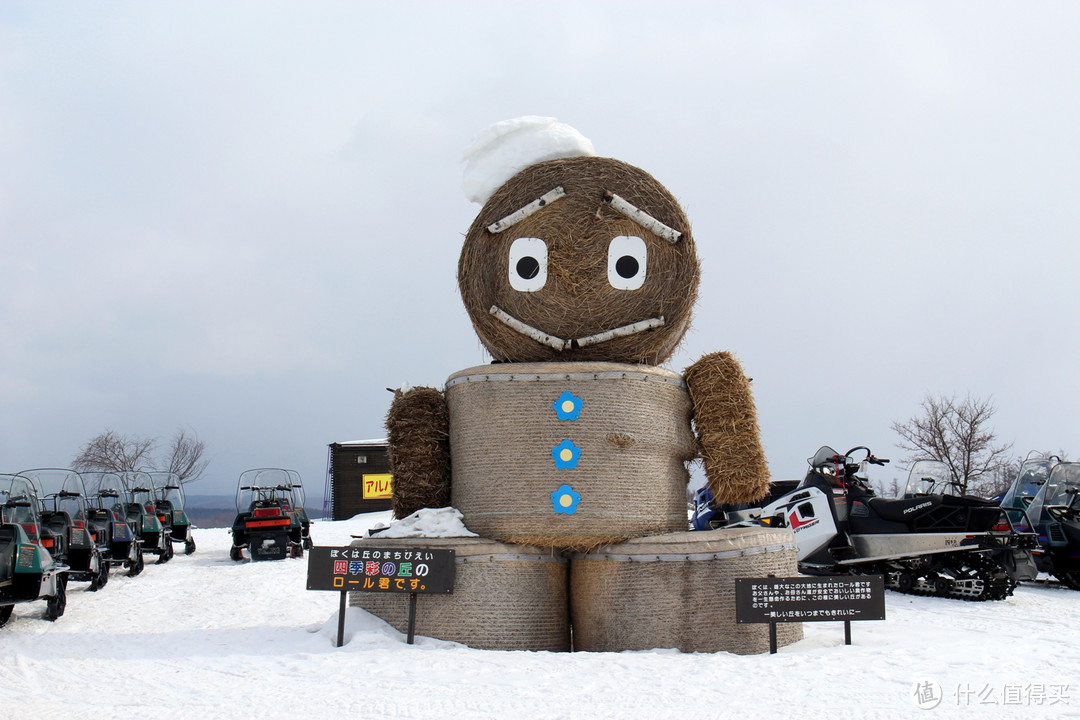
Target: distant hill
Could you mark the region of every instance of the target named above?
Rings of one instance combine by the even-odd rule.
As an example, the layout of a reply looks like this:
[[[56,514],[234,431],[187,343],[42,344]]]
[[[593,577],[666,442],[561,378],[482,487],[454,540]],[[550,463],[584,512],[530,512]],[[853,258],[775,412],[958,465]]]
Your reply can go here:
[[[197,527],[209,528],[218,527],[231,527],[236,516],[235,497],[230,495],[199,495],[191,494],[185,496],[185,510],[190,521]],[[323,514],[321,506],[315,508],[309,505],[305,507],[310,519],[321,519]]]

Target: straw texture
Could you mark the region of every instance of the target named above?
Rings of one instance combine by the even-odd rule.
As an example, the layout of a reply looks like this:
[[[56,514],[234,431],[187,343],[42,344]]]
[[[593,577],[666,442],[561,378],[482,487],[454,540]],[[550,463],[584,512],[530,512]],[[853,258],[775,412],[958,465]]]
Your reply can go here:
[[[734,528],[702,532],[675,533],[659,537],[638,538],[572,556],[570,574],[572,624],[575,650],[612,652],[672,647],[683,652],[727,652],[746,654],[769,652],[768,624],[740,624],[736,622],[735,579],[797,575],[795,541],[789,529]],[[803,637],[801,622],[778,624],[778,645],[788,645]]]
[[[455,551],[455,585],[452,594],[418,594],[415,634],[462,643],[474,648],[494,650],[530,650],[569,651],[570,643],[567,585],[568,561],[561,556],[541,549],[471,538],[430,538],[380,539],[376,537],[355,540],[353,547],[376,548],[382,546],[451,549]],[[351,592],[349,602],[383,619],[403,633],[408,629],[408,594]]]
[[[445,399],[439,390],[428,387],[417,387],[406,392],[396,391],[386,419],[388,438],[388,458],[393,477],[392,488],[392,501],[393,513],[396,518],[403,518],[422,508],[435,508],[448,506],[450,498],[450,476],[449,417]]]
[[[599,360],[659,364],[670,356],[687,330],[698,287],[699,271],[689,221],[673,196],[645,171],[611,158],[580,157],[546,161],[523,169],[490,197],[469,229],[459,261],[458,282],[462,298],[478,336],[496,361]],[[510,284],[509,250],[515,238],[540,238],[547,246],[547,278],[543,288],[531,293],[514,290]],[[636,290],[616,289],[608,280],[609,246],[615,236],[638,236],[647,243],[647,256],[644,284]],[[491,315],[493,305],[527,325],[564,340],[584,338],[652,318],[664,317],[664,326],[586,347],[557,350],[519,333]],[[610,207],[603,199],[610,191],[683,235],[674,243],[659,237]],[[567,194],[507,230],[492,234],[487,227],[558,187]]]
[[[614,540],[686,529],[686,462],[698,452],[690,424],[690,400],[680,376],[665,369],[637,365],[582,362],[502,364],[472,368],[452,375],[447,384],[453,466],[452,503],[462,514],[467,527],[485,537],[549,547],[582,549]],[[552,494],[565,485],[581,496],[572,513],[559,512]],[[552,449],[570,444],[580,452],[573,467],[558,467]],[[562,398],[576,398],[577,419],[560,419],[554,405]]]
[[[719,503],[754,502],[768,493],[770,480],[768,467],[761,443],[758,422],[750,384],[734,356],[726,351],[704,356],[685,370],[685,380],[693,402],[694,424],[700,442],[704,468],[711,493]]]

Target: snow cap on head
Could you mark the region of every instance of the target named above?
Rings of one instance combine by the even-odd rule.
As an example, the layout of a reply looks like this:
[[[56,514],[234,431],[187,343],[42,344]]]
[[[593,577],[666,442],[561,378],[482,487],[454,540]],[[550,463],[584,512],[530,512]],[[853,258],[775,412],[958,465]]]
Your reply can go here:
[[[469,201],[484,204],[493,192],[521,170],[531,165],[553,159],[596,155],[592,143],[572,127],[549,117],[525,116],[495,123],[480,133],[465,152],[463,158],[466,163],[463,180],[463,189]]]

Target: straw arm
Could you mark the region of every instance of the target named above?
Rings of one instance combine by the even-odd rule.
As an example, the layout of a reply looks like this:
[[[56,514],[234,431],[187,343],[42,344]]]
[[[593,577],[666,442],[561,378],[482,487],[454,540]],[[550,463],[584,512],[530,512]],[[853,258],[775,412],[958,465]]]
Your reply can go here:
[[[449,415],[446,401],[442,391],[428,387],[417,387],[406,391],[396,390],[386,420],[389,458],[392,476],[392,501],[394,517],[401,519],[420,509],[444,507],[450,505],[450,478]]]
[[[730,352],[719,352],[704,356],[685,370],[685,378],[693,407],[695,431],[700,445],[704,468],[710,491],[718,503],[747,503],[756,501],[768,492],[770,477],[760,438],[760,432],[749,379],[745,376],[738,361]]]

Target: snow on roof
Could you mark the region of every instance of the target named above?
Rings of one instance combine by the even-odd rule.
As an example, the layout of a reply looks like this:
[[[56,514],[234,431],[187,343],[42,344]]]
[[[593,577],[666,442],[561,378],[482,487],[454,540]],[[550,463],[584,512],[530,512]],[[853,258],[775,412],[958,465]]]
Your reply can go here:
[[[336,442],[331,444],[342,446],[373,446],[388,445],[388,438],[382,438],[380,439],[375,439],[351,441]]]
[[[596,155],[592,142],[571,126],[558,122],[556,118],[536,116],[525,116],[495,123],[477,135],[462,157],[466,164],[463,179],[463,189],[469,201],[484,204],[492,193],[525,167],[552,159]]]

